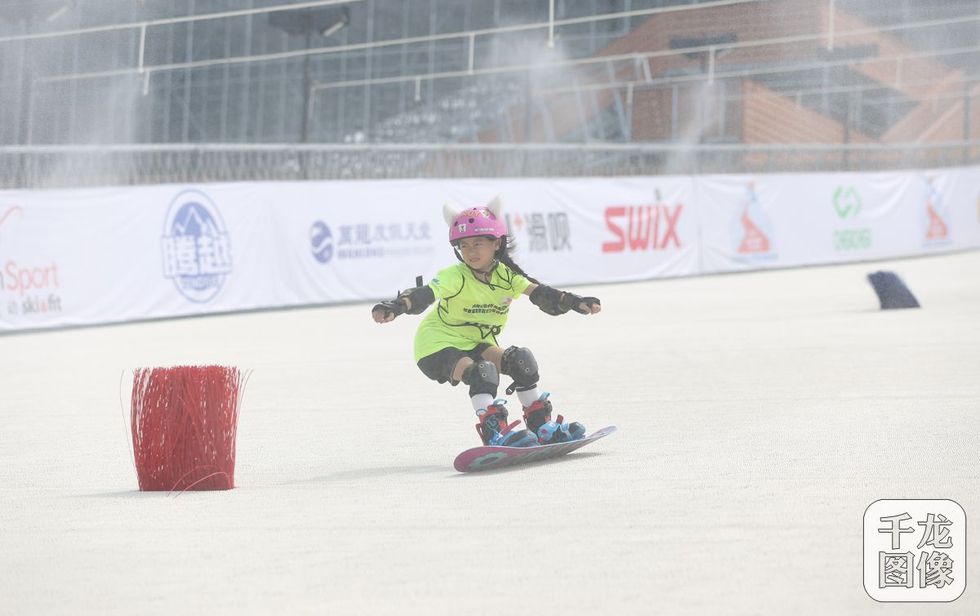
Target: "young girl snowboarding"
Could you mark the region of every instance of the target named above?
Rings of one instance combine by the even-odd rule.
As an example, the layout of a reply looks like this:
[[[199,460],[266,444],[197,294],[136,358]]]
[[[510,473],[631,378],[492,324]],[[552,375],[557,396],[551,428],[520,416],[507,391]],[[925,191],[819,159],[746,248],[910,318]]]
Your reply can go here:
[[[506,225],[498,197],[485,207],[475,207],[456,212],[447,206],[443,210],[449,229],[449,240],[460,263],[441,270],[428,284],[401,292],[395,299],[381,302],[372,308],[372,318],[379,323],[389,322],[401,314],[422,314],[430,304],[438,300],[437,308],[429,312],[419,325],[415,339],[415,359],[420,370],[429,378],[441,383],[466,384],[479,421],[476,428],[485,444],[522,447],[581,439],[585,436],[585,427],[578,422],[565,423],[561,415],[552,421],[552,406],[548,392],[538,393],[538,364],[528,348],[511,346],[503,350],[496,341],[506,323],[511,302],[523,293],[546,314],[557,316],[572,310],[582,314],[596,314],[602,309],[596,297],[583,297],[549,287],[528,276],[510,257]],[[513,430],[520,422],[507,423],[506,400],[496,398],[501,373],[514,380],[507,393],[517,390],[527,430]]]

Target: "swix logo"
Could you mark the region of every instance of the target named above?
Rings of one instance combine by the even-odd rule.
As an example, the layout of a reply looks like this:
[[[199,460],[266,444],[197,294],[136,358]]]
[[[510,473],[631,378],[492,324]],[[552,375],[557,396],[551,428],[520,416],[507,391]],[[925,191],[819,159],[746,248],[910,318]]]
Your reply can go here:
[[[672,245],[680,249],[681,243],[677,234],[677,225],[683,210],[683,204],[672,206],[662,204],[653,205],[625,206],[611,206],[606,208],[604,216],[607,228],[616,236],[616,240],[602,243],[602,252],[607,253],[613,252],[653,250],[665,250]]]

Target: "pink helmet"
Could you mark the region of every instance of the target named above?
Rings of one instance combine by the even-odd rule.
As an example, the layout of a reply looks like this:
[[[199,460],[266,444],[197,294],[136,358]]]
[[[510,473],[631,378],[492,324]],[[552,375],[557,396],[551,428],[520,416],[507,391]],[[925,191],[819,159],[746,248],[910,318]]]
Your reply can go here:
[[[449,237],[450,243],[455,245],[461,239],[472,237],[489,236],[497,238],[507,235],[507,226],[502,214],[502,205],[498,197],[485,206],[470,207],[458,213],[448,205],[444,206],[444,216],[449,226]]]

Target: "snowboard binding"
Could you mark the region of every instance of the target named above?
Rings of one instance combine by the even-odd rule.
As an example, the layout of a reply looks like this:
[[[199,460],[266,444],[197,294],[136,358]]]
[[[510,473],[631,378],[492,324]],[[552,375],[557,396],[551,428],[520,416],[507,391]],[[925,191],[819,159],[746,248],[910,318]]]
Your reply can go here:
[[[508,413],[505,406],[506,400],[498,399],[486,409],[481,409],[477,411],[479,422],[475,427],[484,444],[490,446],[528,447],[538,445],[538,437],[532,432],[528,430],[512,431],[521,421],[514,421],[508,425],[507,420]]]
[[[550,392],[544,392],[539,398],[528,407],[524,407],[524,417],[528,430],[537,436],[538,443],[543,445],[578,440],[584,438],[586,431],[585,426],[578,422],[565,423],[562,415],[558,415],[556,421],[552,421],[552,404],[548,399]]]

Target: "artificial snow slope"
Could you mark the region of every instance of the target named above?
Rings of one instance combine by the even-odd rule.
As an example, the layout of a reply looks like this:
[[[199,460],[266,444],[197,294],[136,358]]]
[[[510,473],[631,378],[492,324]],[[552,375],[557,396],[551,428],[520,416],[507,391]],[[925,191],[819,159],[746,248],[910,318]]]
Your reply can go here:
[[[557,411],[594,429],[614,423],[620,432],[560,461],[466,476],[452,469],[453,456],[478,442],[465,390],[429,383],[411,362],[415,316],[382,326],[371,322],[368,305],[262,313],[0,337],[0,614],[494,614],[816,614],[922,614],[922,604],[878,605],[862,589],[862,515],[870,503],[880,498],[937,498],[958,500],[970,520],[980,519],[977,440],[980,429],[980,252],[922,259],[586,288],[604,301],[601,315],[548,317],[522,298],[500,342],[533,349]],[[238,437],[237,489],[229,492],[138,493],[120,395],[121,373],[136,366],[218,363],[253,369],[244,397]],[[921,310],[881,312],[864,275],[878,268],[900,273],[923,305]],[[977,529],[969,530],[967,593],[939,610],[944,614],[977,614],[980,608]]]

